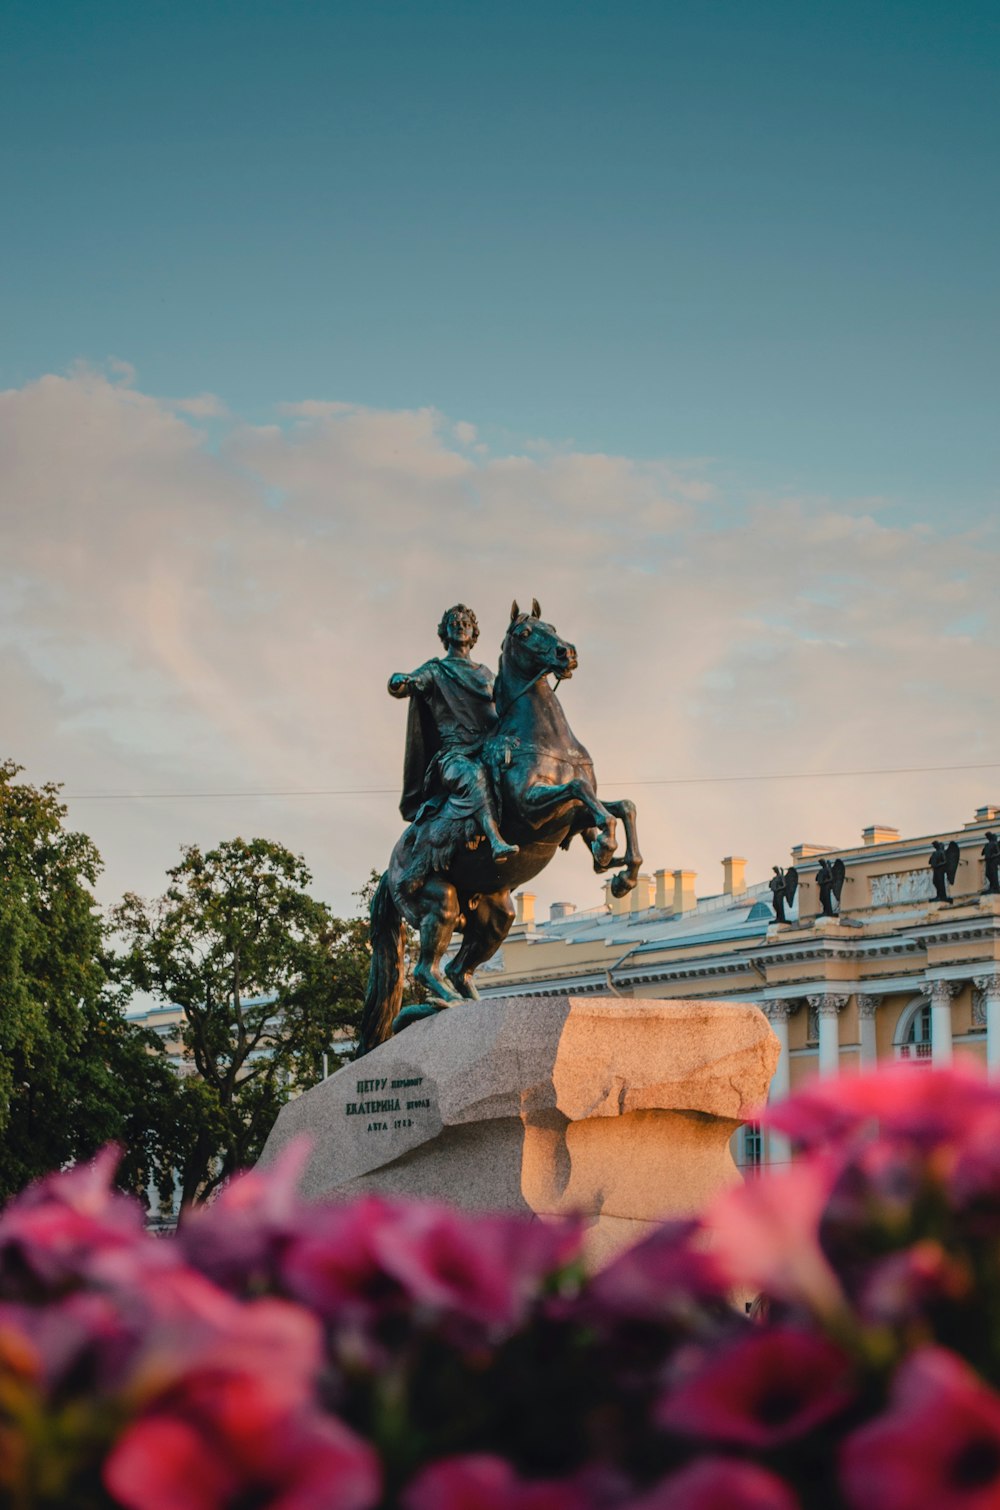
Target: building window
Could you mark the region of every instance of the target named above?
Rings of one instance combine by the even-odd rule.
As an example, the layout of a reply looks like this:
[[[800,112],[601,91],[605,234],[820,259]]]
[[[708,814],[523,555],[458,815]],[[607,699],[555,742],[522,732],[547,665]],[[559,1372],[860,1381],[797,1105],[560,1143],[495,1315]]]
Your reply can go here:
[[[756,1172],[763,1165],[763,1139],[760,1124],[755,1121],[746,1123],[743,1129],[742,1168]]]
[[[926,1062],[930,1062],[932,1055],[931,1030],[931,1005],[927,1003],[914,1013],[905,1039],[898,1047],[899,1058]]]

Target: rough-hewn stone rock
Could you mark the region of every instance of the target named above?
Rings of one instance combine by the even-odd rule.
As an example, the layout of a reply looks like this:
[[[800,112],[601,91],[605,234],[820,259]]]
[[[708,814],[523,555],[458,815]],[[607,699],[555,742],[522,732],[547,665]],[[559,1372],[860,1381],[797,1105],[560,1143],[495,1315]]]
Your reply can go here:
[[[562,996],[497,998],[463,1004],[416,1024],[284,1107],[262,1154],[267,1163],[291,1137],[306,1131],[315,1142],[302,1184],[307,1195],[368,1190],[441,1198],[468,1208],[521,1210],[545,1216],[576,1210],[587,1219],[590,1256],[595,1263],[643,1235],[656,1220],[695,1211],[718,1189],[738,1176],[728,1145],[733,1131],[765,1100],[778,1055],[778,1043],[761,1013],[749,1004],[695,1000],[671,1001]]]

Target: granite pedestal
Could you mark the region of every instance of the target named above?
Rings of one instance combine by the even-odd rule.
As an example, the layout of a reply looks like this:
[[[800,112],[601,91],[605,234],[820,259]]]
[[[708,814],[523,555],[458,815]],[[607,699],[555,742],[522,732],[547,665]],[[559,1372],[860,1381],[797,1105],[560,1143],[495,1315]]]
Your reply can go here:
[[[283,1107],[261,1157],[267,1163],[295,1135],[308,1132],[315,1144],[302,1181],[307,1196],[368,1191],[438,1198],[466,1208],[519,1211],[545,1217],[576,1211],[587,1220],[588,1256],[595,1265],[643,1236],[662,1218],[695,1212],[720,1188],[739,1177],[728,1146],[733,1133],[765,1099],[778,1057],[778,1043],[762,1014],[750,1004],[696,1000],[655,1000],[565,995],[550,997],[506,997],[459,1004],[413,1026]]]

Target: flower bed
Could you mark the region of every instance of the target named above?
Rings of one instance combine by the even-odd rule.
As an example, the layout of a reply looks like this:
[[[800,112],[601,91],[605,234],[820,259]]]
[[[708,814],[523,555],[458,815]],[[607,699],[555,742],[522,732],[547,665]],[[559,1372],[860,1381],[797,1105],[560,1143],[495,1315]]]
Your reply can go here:
[[[577,1227],[468,1214],[424,1203],[365,1198],[349,1204],[305,1205],[295,1195],[298,1149],[272,1171],[245,1173],[169,1240],[146,1234],[140,1207],[111,1189],[115,1153],[32,1187],[0,1216],[0,1505],[16,1510],[99,1510],[375,1510],[626,1510],[993,1510],[1000,1501],[1000,1093],[971,1072],[901,1068],[818,1084],[774,1110],[769,1121],[801,1150],[792,1169],[730,1190],[699,1223],[670,1224],[589,1281],[581,1270]],[[748,1318],[730,1297],[749,1289],[763,1297]]]

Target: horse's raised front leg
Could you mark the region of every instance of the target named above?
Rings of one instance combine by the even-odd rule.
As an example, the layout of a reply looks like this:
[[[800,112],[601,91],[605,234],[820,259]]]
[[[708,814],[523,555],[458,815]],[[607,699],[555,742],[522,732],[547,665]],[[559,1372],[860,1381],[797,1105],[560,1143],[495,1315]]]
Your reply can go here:
[[[463,943],[455,957],[445,968],[445,974],[462,996],[471,999],[478,999],[478,993],[472,977],[477,968],[494,955],[506,937],[514,920],[515,910],[511,902],[509,889],[499,893],[483,897],[467,917]]]
[[[606,806],[601,803],[590,783],[580,778],[574,778],[564,783],[550,785],[539,783],[523,791],[521,802],[526,813],[541,815],[568,802],[578,802],[589,815],[593,823],[592,838],[588,840],[594,859],[596,869],[606,869],[613,858],[617,842],[616,821]]]
[[[604,805],[610,813],[621,820],[625,829],[626,841],[626,850],[622,861],[624,869],[614,876],[611,883],[612,894],[619,898],[635,887],[642,862],[642,857],[638,845],[636,821],[636,806],[628,798],[614,801],[605,800]]]
[[[440,962],[451,940],[459,915],[458,897],[454,885],[439,876],[432,876],[424,884],[414,905],[420,912],[419,933],[420,943],[419,958],[413,972],[414,979],[427,990],[432,999],[448,1004],[461,999],[441,974]]]

